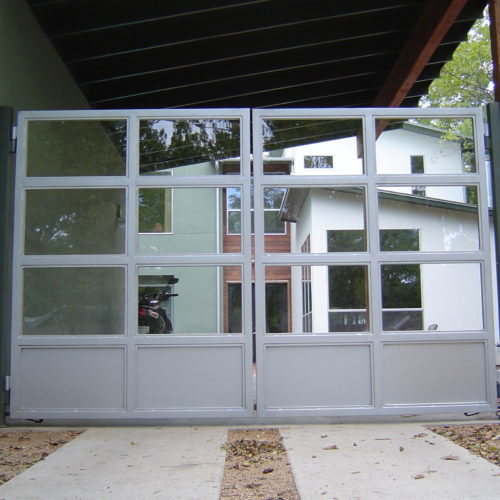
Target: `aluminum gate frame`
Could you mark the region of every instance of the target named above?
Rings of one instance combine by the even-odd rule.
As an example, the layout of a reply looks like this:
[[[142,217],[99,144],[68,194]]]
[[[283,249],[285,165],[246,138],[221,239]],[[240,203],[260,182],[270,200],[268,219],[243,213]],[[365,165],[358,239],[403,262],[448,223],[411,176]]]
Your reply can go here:
[[[481,262],[485,329],[472,332],[383,333],[376,294],[372,294],[371,310],[379,330],[368,334],[265,334],[265,315],[256,314],[256,395],[254,391],[252,357],[252,263],[250,226],[251,186],[250,157],[250,110],[171,110],[20,112],[18,118],[18,136],[12,325],[11,422],[27,419],[67,420],[180,419],[191,418],[258,419],[277,418],[493,411],[496,399],[490,246],[486,245],[476,252],[419,252],[418,261],[424,263]],[[373,109],[256,110],[252,111],[255,209],[255,310],[265,311],[265,265],[330,265],[337,262],[362,263],[370,266],[372,289],[381,283],[374,269],[382,262],[413,262],[416,256],[400,254],[382,256],[373,252],[367,255],[297,254],[265,254],[262,189],[266,187],[364,186],[367,194],[367,228],[372,249],[377,244],[377,185],[410,185],[416,179],[402,175],[378,176],[375,169],[375,118],[471,117],[475,123],[475,140],[479,172],[466,175],[419,175],[419,182],[430,186],[475,184],[486,187],[481,110]],[[133,333],[136,321],[137,266],[204,266],[225,264],[243,266],[243,315],[244,335],[201,335],[139,336]],[[49,266],[105,266],[126,268],[127,306],[125,336],[22,336],[22,268]],[[136,203],[134,193],[139,186],[192,187],[240,187],[242,191],[243,223],[241,254],[136,255]],[[75,256],[23,255],[25,189],[62,188],[121,188],[127,190],[127,252],[122,255]],[[139,118],[191,119],[224,118],[241,119],[241,175],[179,178],[140,178],[137,171]],[[363,120],[366,174],[362,176],[319,177],[263,175],[262,120],[359,118]],[[27,123],[31,120],[109,119],[120,118],[128,120],[127,175],[120,177],[26,177]],[[178,371],[191,377],[179,378],[173,405],[140,407],[137,380],[146,369],[168,377]],[[475,397],[454,402],[438,400],[447,389],[471,381],[461,379],[457,361],[472,362],[477,379],[472,385],[480,388]],[[401,377],[397,387],[389,383],[402,360],[416,357],[430,363],[430,368]],[[480,189],[479,209],[481,241],[488,241],[488,203],[486,189]],[[414,387],[428,395],[425,403],[394,400],[404,391],[411,393]],[[148,394],[165,392],[163,379],[153,379]],[[430,384],[425,375],[429,371],[442,376]],[[364,396],[354,405],[349,399],[353,391]],[[182,395],[194,390],[194,396],[182,406]],[[228,394],[226,380],[233,380]],[[166,358],[173,366],[165,368]],[[456,363],[446,367],[446,360]]]

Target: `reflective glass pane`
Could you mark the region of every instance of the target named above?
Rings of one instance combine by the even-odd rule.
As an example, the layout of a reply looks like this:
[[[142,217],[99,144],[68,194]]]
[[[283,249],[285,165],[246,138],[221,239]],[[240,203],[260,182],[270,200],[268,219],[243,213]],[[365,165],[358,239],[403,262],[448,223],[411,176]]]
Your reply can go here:
[[[287,223],[288,229],[284,235],[270,237],[266,235],[265,244],[266,252],[326,253],[331,252],[358,252],[367,250],[365,216],[365,192],[363,187],[326,187],[292,188],[286,188],[281,207],[278,213],[281,220]],[[303,244],[307,241],[307,249]]]
[[[272,265],[265,268],[266,284],[266,330],[267,334],[280,333],[355,333],[369,331],[368,296],[368,278],[366,265],[332,266],[318,265],[282,266]]]
[[[361,265],[349,265],[345,266],[329,266],[328,286],[329,300],[329,331],[334,332],[361,332],[369,330],[368,305],[368,289],[367,266]]]
[[[475,152],[473,124],[472,118],[449,118],[419,119],[418,118],[377,119],[376,124],[377,133],[376,150],[377,174],[462,174],[473,173],[477,171]]]
[[[25,268],[23,272],[23,335],[116,335],[124,333],[125,291],[125,272],[123,268],[90,267],[71,268],[67,267],[51,268]]]
[[[378,190],[379,223],[380,231],[380,243],[382,251],[465,251],[478,250],[480,246],[479,233],[478,194],[476,186],[385,186]]]
[[[459,263],[433,264],[393,264],[381,266],[382,280],[382,309],[383,329],[387,331],[410,331],[414,330],[445,331],[461,331],[480,330],[484,327],[483,316],[481,270],[480,263]]]
[[[125,249],[126,198],[124,189],[35,189],[26,191],[25,253],[33,255],[62,254],[113,254],[124,253]]]
[[[242,311],[241,290],[242,274],[240,266],[171,266],[167,267],[140,267],[138,273],[138,334],[209,334],[242,333]]]
[[[223,174],[239,174],[240,170],[238,159],[230,164],[217,162],[230,158],[237,159],[240,155],[240,121],[236,119],[217,119],[153,119],[140,121],[140,175],[165,174],[179,176],[199,176]]]
[[[127,124],[126,120],[33,120],[28,122],[27,147],[27,176],[113,176],[126,174],[126,156]]]
[[[284,174],[291,173],[297,175],[360,175],[364,173],[363,158],[363,124],[361,119],[341,118],[337,119],[276,119],[263,121],[262,131],[264,147],[264,174]],[[282,165],[281,170],[277,167],[277,160],[289,162],[290,167],[288,171]]]
[[[241,215],[240,204],[240,188],[148,188],[138,189],[138,252],[142,254],[229,253],[241,253]]]

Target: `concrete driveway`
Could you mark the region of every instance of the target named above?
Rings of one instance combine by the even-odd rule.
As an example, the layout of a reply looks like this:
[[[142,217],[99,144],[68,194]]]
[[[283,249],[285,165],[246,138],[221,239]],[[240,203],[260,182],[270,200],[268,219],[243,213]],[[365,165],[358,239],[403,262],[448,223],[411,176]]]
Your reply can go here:
[[[431,432],[419,423],[376,423],[367,424],[278,425],[284,441],[302,500],[411,500],[500,500],[500,468]],[[91,428],[40,462],[0,487],[0,500],[98,500],[105,499],[218,500],[225,456],[224,446],[229,426],[200,426],[196,427],[127,427]]]

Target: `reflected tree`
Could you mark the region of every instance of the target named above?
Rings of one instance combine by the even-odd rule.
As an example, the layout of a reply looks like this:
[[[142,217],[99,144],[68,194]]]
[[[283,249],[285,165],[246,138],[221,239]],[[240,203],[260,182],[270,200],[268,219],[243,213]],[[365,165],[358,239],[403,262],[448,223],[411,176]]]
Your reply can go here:
[[[124,252],[125,194],[123,189],[42,189],[26,191],[25,253],[33,255],[62,254],[107,254]]]
[[[240,156],[240,125],[239,120],[209,119],[205,120],[141,120],[140,135],[140,169],[142,174],[163,171],[171,168],[235,157]]]

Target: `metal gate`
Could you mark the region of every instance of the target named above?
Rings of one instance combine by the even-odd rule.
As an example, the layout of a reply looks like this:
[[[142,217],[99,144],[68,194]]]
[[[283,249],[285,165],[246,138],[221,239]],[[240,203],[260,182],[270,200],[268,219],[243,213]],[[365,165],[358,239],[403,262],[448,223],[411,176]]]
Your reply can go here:
[[[488,204],[481,115],[477,110],[364,109],[260,110],[251,111],[236,110],[156,110],[21,112],[18,118],[18,138],[12,344],[11,419],[111,419],[368,415],[492,410],[495,399],[493,296]]]

